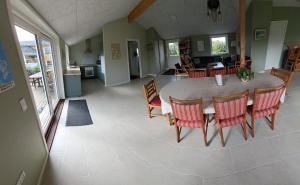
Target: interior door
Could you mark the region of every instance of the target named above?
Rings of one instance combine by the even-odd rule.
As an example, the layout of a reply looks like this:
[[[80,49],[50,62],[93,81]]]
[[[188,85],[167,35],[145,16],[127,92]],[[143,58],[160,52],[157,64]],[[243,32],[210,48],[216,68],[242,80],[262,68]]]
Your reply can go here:
[[[280,66],[281,57],[283,49],[283,46],[285,38],[286,30],[288,22],[289,21],[272,21],[270,27],[270,29],[269,38],[267,51],[266,58],[265,70],[271,69],[272,67],[279,68]]]

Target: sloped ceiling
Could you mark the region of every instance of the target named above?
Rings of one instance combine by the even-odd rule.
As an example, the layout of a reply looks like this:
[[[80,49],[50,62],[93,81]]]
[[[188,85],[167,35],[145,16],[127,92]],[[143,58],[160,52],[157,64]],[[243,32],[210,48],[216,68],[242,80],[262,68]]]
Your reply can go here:
[[[238,14],[239,8],[239,0],[220,0],[222,15],[222,20],[216,24],[209,22],[206,14],[207,8],[206,4],[207,0],[156,0],[156,2],[147,9],[136,21],[146,28],[154,27],[163,38],[168,39],[191,35],[208,34],[215,34],[231,32],[235,32],[238,26],[239,18]],[[123,17],[127,16],[129,13],[141,0],[25,0],[33,6],[59,34],[70,46],[100,33],[104,24]],[[300,6],[299,0],[274,0],[274,6]],[[247,8],[252,0],[246,0]]]
[[[123,17],[127,16],[130,11],[138,4],[140,0],[27,0],[47,21],[60,35],[67,43],[67,44],[72,45],[97,34],[101,32],[102,27],[104,24]]]
[[[208,21],[207,14],[207,0],[158,0],[148,9],[139,17],[137,21],[146,28],[153,27],[158,31],[163,38],[168,39],[176,38],[184,36],[192,35],[207,34],[215,34],[235,32],[238,27],[239,19],[239,0],[221,0],[220,2],[221,6],[222,18],[219,22],[215,23]],[[247,8],[249,5],[251,0],[247,0]]]

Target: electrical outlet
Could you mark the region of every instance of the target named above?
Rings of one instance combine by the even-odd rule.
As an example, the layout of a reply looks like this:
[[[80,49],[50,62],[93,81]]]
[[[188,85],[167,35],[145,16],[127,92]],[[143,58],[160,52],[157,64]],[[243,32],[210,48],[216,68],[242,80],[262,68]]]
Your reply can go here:
[[[22,111],[25,112],[28,108],[27,103],[25,99],[26,98],[23,98],[19,100],[19,102],[21,106]]]
[[[21,173],[16,185],[22,185],[25,179],[26,175],[25,171],[21,171],[23,172]]]

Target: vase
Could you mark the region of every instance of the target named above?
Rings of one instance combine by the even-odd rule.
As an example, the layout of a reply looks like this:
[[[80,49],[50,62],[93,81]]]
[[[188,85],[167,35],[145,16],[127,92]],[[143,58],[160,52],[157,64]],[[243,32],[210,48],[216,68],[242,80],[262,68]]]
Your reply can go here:
[[[249,81],[249,77],[243,77],[245,78],[241,78],[241,81],[245,83]]]

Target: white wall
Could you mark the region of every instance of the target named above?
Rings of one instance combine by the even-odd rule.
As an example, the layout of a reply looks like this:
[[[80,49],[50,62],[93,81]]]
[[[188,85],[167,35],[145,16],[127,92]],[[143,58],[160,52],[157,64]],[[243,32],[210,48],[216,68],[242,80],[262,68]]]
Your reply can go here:
[[[143,78],[148,72],[148,65],[146,45],[146,31],[143,27],[138,24],[134,22],[129,24],[127,18],[123,18],[109,23],[108,23],[103,26],[103,42],[105,61],[105,82],[106,86],[111,86],[129,82],[130,81],[129,76],[128,53],[126,47],[127,38],[128,39],[140,40],[139,41],[141,72]],[[112,60],[111,45],[111,44],[115,43],[120,43],[121,58],[116,60]]]
[[[16,44],[17,38],[13,36],[14,31],[11,26],[11,22],[9,22],[8,11],[6,7],[6,0],[0,2],[0,20],[1,24],[0,29],[0,40],[3,44],[7,59],[9,65],[13,74],[15,83],[15,87],[8,91],[0,94],[0,144],[1,151],[0,154],[0,185],[15,185],[23,169],[26,173],[26,178],[23,185],[37,185],[43,166],[44,162],[47,157],[47,150],[43,140],[43,136],[40,130],[37,114],[35,112],[33,102],[30,95],[29,89],[22,66],[20,56]],[[26,112],[22,112],[18,102],[23,96],[28,103],[28,109]]]

